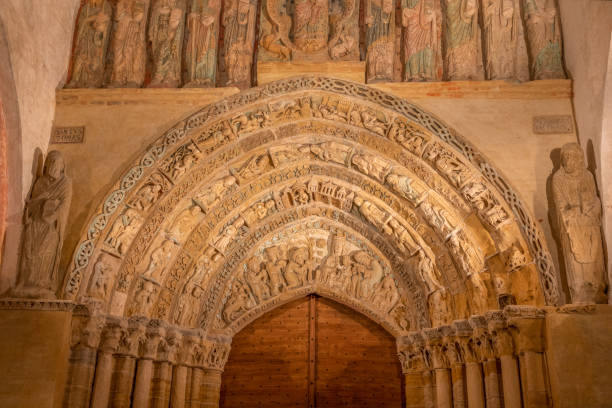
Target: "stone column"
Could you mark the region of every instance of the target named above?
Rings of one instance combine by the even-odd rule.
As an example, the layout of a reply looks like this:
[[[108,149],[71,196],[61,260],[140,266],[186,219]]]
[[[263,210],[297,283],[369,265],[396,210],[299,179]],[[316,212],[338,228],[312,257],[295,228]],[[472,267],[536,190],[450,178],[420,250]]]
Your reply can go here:
[[[453,333],[445,338],[446,351],[446,355],[450,365],[451,370],[453,405],[454,408],[465,408],[467,404],[466,395],[465,366],[461,351],[460,345],[458,343],[455,334],[461,332],[464,326],[470,327],[468,326],[466,321],[455,321],[452,326],[453,328]]]
[[[436,404],[434,383],[433,374],[432,370],[426,369],[423,373],[423,378],[424,408],[435,408]]]
[[[135,370],[136,368],[136,360],[139,354],[141,344],[144,339],[145,333],[145,328],[142,319],[130,318],[128,322],[128,329],[124,331],[120,344],[119,350],[115,359],[115,366],[111,396],[111,403],[114,408],[130,408],[131,404]]]
[[[457,343],[460,347],[461,356],[465,364],[466,376],[466,382],[467,404],[468,408],[485,408],[483,381],[481,366],[476,355],[476,348],[472,336],[472,329],[467,321],[461,321],[461,324],[455,321],[455,334]]]
[[[177,350],[182,338],[181,334],[174,330],[169,330],[160,343],[151,386],[151,408],[168,408],[171,397],[171,384],[173,377],[173,365],[177,360]]]
[[[203,369],[203,376],[201,380],[201,408],[218,408],[219,406],[222,370],[216,369]]]
[[[126,322],[117,320],[108,322],[103,331],[100,349],[98,353],[94,379],[93,391],[91,401],[91,408],[107,408],[109,404],[111,388],[111,383],[113,371],[113,353],[117,351],[123,332],[126,328]]]
[[[493,349],[492,340],[488,332],[487,322],[484,316],[471,316],[470,323],[473,329],[473,335],[474,341],[477,346],[477,355],[482,365],[484,373],[485,392],[486,408],[501,408],[501,397],[499,387],[499,380],[497,370],[497,363]]]
[[[133,397],[132,408],[147,408],[149,405],[149,400],[154,367],[153,359],[156,357],[160,340],[165,334],[165,329],[162,327],[152,327],[147,330],[142,352],[137,364],[136,378]]]
[[[173,367],[173,372],[171,388],[171,396],[170,400],[171,404],[171,408],[185,408],[185,394],[186,390],[187,370],[188,368],[184,365],[180,364]]]
[[[193,360],[194,352],[196,345],[199,341],[199,338],[192,334],[187,333],[183,336],[181,341],[177,345],[178,351],[177,358],[177,362],[173,369],[173,374],[172,378],[170,404],[170,408],[187,408],[187,403],[190,399],[190,393],[191,385],[189,379],[189,366]]]
[[[487,316],[489,331],[492,335],[494,351],[501,364],[501,368],[504,408],[522,408],[521,390],[518,367],[516,359],[514,355],[514,347],[512,338],[506,327],[506,322],[501,313],[489,312]]]
[[[435,376],[436,400],[436,408],[452,408],[452,393],[450,372],[448,362],[445,355],[446,349],[442,340],[447,331],[450,331],[450,327],[445,326],[433,329],[427,329],[423,330],[427,344],[427,348],[432,357]]]
[[[507,306],[504,311],[514,342],[519,358],[524,407],[529,408],[549,407],[551,402],[548,387],[548,380],[544,357],[544,326],[545,312],[538,308],[527,306]]]
[[[423,375],[425,367],[423,359],[423,343],[422,338],[419,333],[414,333],[410,336],[402,337],[397,339],[397,350],[405,382],[405,393],[406,403],[405,408],[422,408],[425,404],[425,399],[424,380]]]

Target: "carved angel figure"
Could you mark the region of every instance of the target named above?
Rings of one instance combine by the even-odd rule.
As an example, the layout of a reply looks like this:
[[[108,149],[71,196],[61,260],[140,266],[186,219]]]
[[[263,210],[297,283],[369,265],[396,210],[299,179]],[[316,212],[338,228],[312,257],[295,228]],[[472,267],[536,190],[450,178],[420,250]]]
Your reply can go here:
[[[562,165],[555,173],[552,180],[552,189],[557,221],[557,225],[561,242],[572,303],[596,303],[605,302],[605,273],[601,229],[601,203],[598,197],[594,177],[585,166],[582,149],[577,143],[570,143],[563,146],[561,153]]]
[[[225,86],[236,86],[242,89],[249,87],[251,84],[251,70],[255,36],[256,2],[249,0],[228,0],[225,6],[222,23],[225,28],[223,50],[223,59],[225,66],[226,73]]]
[[[66,174],[64,161],[61,154],[57,151],[48,152],[44,165],[43,174],[35,182],[25,206],[20,265],[20,271],[15,292],[25,297],[41,297],[54,298],[59,280],[58,271],[60,254],[65,234],[65,230],[72,196],[72,187],[71,180]]]
[[[441,63],[441,9],[439,0],[407,0],[406,4],[402,9],[402,25],[404,29],[403,38],[404,42],[403,57],[404,70],[403,77],[404,81],[433,81],[441,79],[442,68]]]
[[[216,79],[217,57],[217,50],[219,23],[220,0],[192,0],[191,8],[187,18],[187,40],[185,56],[186,60],[185,63],[187,70],[185,81],[185,87],[214,87]]]
[[[446,40],[445,75],[448,80],[484,80],[484,74],[482,61],[481,44],[481,37],[478,16],[479,9],[477,0],[445,0],[446,4],[445,11],[445,32]]]
[[[81,8],[77,25],[77,29],[75,47],[73,55],[72,78],[67,86],[69,88],[99,88],[102,86],[104,77],[104,67],[111,25],[112,7],[108,0],[88,0]]]
[[[380,81],[393,81],[393,64],[395,53],[395,36],[394,32],[395,22],[395,9],[394,0],[366,0],[365,11],[366,37],[366,79],[368,83]]]
[[[544,79],[566,78],[562,60],[562,45],[560,21],[556,5],[554,0],[523,0],[525,20],[527,29],[527,36],[531,67],[531,79],[535,80]]]
[[[145,78],[146,54],[146,26],[149,4],[149,0],[119,0],[116,7],[114,22],[114,31],[110,47],[112,54],[112,64],[109,87],[141,87]]]
[[[520,11],[519,0],[483,0],[483,21],[484,39],[483,43],[486,67],[486,77],[491,80],[516,79],[523,81],[529,81],[528,59]]]

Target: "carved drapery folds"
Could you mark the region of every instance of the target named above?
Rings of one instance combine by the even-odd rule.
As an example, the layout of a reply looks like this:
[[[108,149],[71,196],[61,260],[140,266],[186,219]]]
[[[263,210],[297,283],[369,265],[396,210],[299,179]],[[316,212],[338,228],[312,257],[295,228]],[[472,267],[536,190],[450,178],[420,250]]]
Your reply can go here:
[[[64,290],[65,297],[101,302],[104,311],[119,316],[143,316],[171,321],[178,325],[234,331],[273,306],[312,292],[321,292],[365,313],[394,333],[441,325],[488,310],[494,302],[493,281],[500,268],[488,261],[499,253],[510,254],[513,244],[524,255],[525,273],[536,275],[535,261],[546,266],[547,255],[528,248],[545,248],[537,236],[516,234],[529,218],[514,219],[511,206],[467,158],[448,146],[432,129],[449,137],[442,125],[410,105],[398,105],[398,111],[366,103],[359,97],[318,90],[312,86],[327,86],[327,79],[305,78],[295,81],[279,82],[261,90],[266,96],[246,103],[239,94],[186,119],[165,134],[150,151],[144,173],[140,160],[115,187],[122,200],[114,192],[102,206],[76,253]],[[538,295],[527,301],[537,305],[542,294],[532,279],[521,285],[508,285],[505,291],[519,299],[525,286]],[[549,302],[556,302],[553,270],[540,269]],[[523,273],[511,272],[510,281],[525,279]],[[304,232],[305,227],[321,232],[316,238]],[[334,80],[328,83],[336,89],[348,83]],[[350,83],[350,89],[361,92],[369,89]]]
[[[253,63],[324,63],[364,61],[364,76],[366,82],[465,80],[529,80],[565,78],[558,11],[554,0],[311,0],[122,0],[115,2],[107,0],[87,0],[81,8],[77,22],[69,88],[100,87],[199,87],[232,86],[244,89],[255,84]]]

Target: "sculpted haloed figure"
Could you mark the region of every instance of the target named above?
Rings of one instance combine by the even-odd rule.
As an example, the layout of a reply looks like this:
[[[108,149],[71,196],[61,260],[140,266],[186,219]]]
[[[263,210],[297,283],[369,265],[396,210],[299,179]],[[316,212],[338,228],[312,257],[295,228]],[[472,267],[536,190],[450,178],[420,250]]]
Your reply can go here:
[[[224,86],[236,86],[242,89],[251,86],[251,67],[252,63],[255,34],[256,5],[248,0],[228,0],[225,6],[222,23],[225,29],[224,35],[223,56],[223,60],[226,72],[225,73],[226,78],[224,82]]]
[[[300,49],[307,52],[317,51],[327,46],[329,31],[329,26],[328,17],[329,13],[328,4],[328,0],[295,0],[293,19],[293,40],[296,46]]]
[[[116,7],[114,22],[114,31],[110,47],[112,63],[109,87],[141,87],[145,78],[146,54],[146,26],[149,4],[149,0],[119,0]]]
[[[559,18],[555,3],[555,0],[523,0],[524,4],[524,10],[531,67],[532,80],[545,79],[565,78],[565,74],[562,59],[562,51],[561,30]]]
[[[151,46],[151,54],[153,62],[151,87],[178,87],[180,83],[181,73],[181,54],[185,11],[184,0],[156,0],[153,4],[152,13],[149,25],[149,39]]]
[[[104,77],[104,66],[111,24],[112,7],[108,0],[90,0],[82,6],[79,16],[73,60],[72,75],[71,80],[67,87],[72,88],[98,88],[102,86]]]
[[[482,63],[480,27],[478,21],[478,0],[445,0],[445,17],[446,21],[445,28],[445,40],[447,52],[445,59],[445,69],[447,80],[484,80],[484,75]]]
[[[64,160],[58,151],[50,151],[47,156],[44,166],[43,175],[35,181],[25,208],[20,269],[20,273],[15,292],[20,296],[55,297],[55,293],[59,280],[58,274],[59,256],[63,242],[72,193],[71,180],[66,176]]]
[[[395,15],[394,11],[395,7],[393,0],[367,0],[365,8],[366,40],[366,47],[367,51],[366,62],[366,76],[367,82],[386,81],[393,81],[393,62],[395,54],[395,36],[394,32],[395,20]]]
[[[186,59],[185,63],[187,70],[186,83],[185,87],[214,87],[216,79],[217,57],[217,50],[220,4],[220,0],[193,0],[191,6],[187,19],[187,42],[185,55]]]
[[[572,303],[590,303],[605,302],[605,284],[601,227],[601,203],[597,195],[594,177],[585,167],[582,149],[577,143],[570,143],[563,146],[561,153],[562,167],[555,172],[552,182],[553,196],[568,281]]]
[[[402,24],[404,28],[403,44],[404,81],[432,81],[441,79],[441,65],[439,61],[441,54],[441,32],[440,28],[441,16],[441,10],[439,0],[406,0],[406,4],[402,9]]]
[[[520,11],[519,0],[483,0],[483,11],[484,49],[487,79],[493,80],[504,79],[517,79],[523,81],[529,81],[527,54]]]

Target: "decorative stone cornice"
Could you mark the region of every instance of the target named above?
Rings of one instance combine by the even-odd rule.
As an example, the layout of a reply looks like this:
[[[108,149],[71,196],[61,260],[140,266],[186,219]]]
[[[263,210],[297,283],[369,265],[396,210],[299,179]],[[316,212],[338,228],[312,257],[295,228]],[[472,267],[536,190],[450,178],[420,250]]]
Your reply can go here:
[[[0,309],[9,310],[28,310],[51,311],[71,311],[75,308],[75,303],[71,301],[61,300],[43,300],[33,299],[11,298],[0,299]]]
[[[524,306],[507,306],[504,310],[504,315],[513,338],[517,353],[522,354],[526,352],[536,352],[540,353],[544,351],[544,333],[545,311],[536,307]]]

